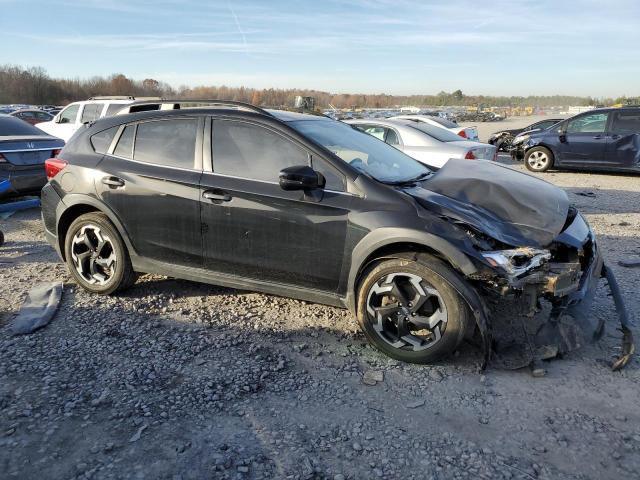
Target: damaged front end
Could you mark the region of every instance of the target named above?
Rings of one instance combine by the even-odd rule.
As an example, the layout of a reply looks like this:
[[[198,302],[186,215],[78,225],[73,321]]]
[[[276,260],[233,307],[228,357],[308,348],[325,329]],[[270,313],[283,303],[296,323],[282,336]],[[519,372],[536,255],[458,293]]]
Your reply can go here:
[[[480,252],[491,269],[475,278],[475,282],[492,308],[492,347],[495,361],[508,368],[519,368],[530,364],[539,372],[537,366],[539,361],[561,356],[601,337],[604,331],[604,316],[597,320],[589,314],[600,278],[606,278],[617,310],[623,336],[621,355],[611,364],[614,371],[622,368],[629,362],[634,351],[633,338],[628,322],[628,314],[612,271],[606,267],[594,236],[583,217],[571,208],[564,230],[546,250],[528,247]]]

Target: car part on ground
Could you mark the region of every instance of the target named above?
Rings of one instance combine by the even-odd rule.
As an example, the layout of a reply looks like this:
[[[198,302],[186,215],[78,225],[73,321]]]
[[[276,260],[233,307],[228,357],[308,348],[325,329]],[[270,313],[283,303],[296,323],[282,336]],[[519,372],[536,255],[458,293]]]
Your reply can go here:
[[[0,199],[9,198],[22,195],[38,194],[46,182],[44,167],[45,159],[56,156],[64,145],[63,141],[45,134],[41,131],[16,117],[0,115],[0,181],[8,182],[9,186],[0,192]]]
[[[104,119],[82,128],[48,169],[51,179],[42,192],[42,213],[46,237],[66,262],[75,281],[90,292],[112,293],[135,282],[135,272],[146,272],[291,297],[349,308],[358,318],[372,344],[396,358],[423,364],[452,351],[464,336],[478,337],[483,347],[483,369],[490,360],[498,323],[494,317],[497,306],[512,306],[522,327],[543,304],[547,306],[534,335],[527,334],[519,349],[529,363],[574,349],[584,343],[577,332],[595,330],[588,309],[603,271],[602,253],[587,222],[569,203],[566,193],[551,184],[494,163],[452,159],[435,173],[391,146],[346,124],[323,117],[280,111],[267,111],[214,101],[216,107],[146,111]],[[393,124],[420,132],[413,122]]]
[[[570,118],[541,131],[531,131],[516,137],[512,143],[511,156],[514,160],[525,160],[525,166],[534,171],[545,171],[549,168],[636,172],[640,172],[640,107],[623,107],[590,110]],[[530,152],[543,152],[535,154],[531,157]]]
[[[397,119],[402,120],[408,120],[420,123],[426,123],[433,126],[447,130],[459,136],[464,139],[479,142],[479,139],[477,127],[473,126],[464,127],[460,126],[454,121],[437,116],[423,115],[400,115],[389,118],[393,120]]]
[[[402,119],[390,120],[350,120],[344,122],[391,145],[430,167],[440,168],[450,159],[455,158],[473,160],[497,160],[497,151],[494,146],[468,140],[462,140],[458,135],[443,128],[434,126],[424,122]]]
[[[35,286],[29,291],[18,313],[11,322],[9,327],[12,335],[23,335],[32,333],[50,323],[57,311],[62,297],[63,289],[63,284],[59,282],[47,283]]]

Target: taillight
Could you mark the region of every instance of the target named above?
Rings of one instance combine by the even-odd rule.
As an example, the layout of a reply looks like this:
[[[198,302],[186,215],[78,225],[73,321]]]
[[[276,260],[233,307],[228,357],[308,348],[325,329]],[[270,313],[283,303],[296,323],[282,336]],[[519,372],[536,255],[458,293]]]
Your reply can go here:
[[[467,152],[464,158],[470,160],[472,160],[477,159],[477,158],[471,150]]]
[[[57,157],[60,153],[61,151],[61,149],[53,149],[52,152],[52,158],[53,158]]]
[[[462,130],[457,134],[461,137],[466,139],[467,138],[468,138],[464,129]]]
[[[45,161],[45,170],[48,181],[49,180],[53,179],[56,175],[66,167],[68,163],[64,160],[57,158],[51,158],[46,160]]]

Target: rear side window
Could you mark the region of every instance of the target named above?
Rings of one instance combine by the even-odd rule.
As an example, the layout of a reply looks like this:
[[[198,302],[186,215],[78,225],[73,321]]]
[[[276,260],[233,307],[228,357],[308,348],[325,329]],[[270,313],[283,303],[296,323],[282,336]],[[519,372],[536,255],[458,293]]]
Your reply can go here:
[[[112,116],[119,111],[125,107],[127,105],[121,104],[109,104],[106,111],[105,116]]]
[[[400,144],[399,139],[397,134],[394,130],[390,129],[387,129],[387,133],[385,139],[386,143],[387,143],[394,146]]]
[[[118,143],[114,151],[114,155],[126,158],[132,158],[133,154],[133,144],[135,132],[135,125],[128,125],[124,130],[119,138]]]
[[[133,160],[180,168],[194,168],[196,135],[197,135],[197,119],[173,119],[175,120],[152,121],[138,124],[134,152]]]
[[[212,137],[213,169],[215,173],[223,174],[264,181],[277,182],[280,170],[290,166],[309,165],[309,158],[305,150],[280,135],[265,128],[242,122],[228,121],[214,121]]]
[[[92,145],[94,149],[97,153],[106,153],[110,146],[112,141],[116,134],[118,130],[118,126],[111,128],[95,134],[91,136],[90,140]]]
[[[627,134],[640,133],[640,111],[630,111],[632,112],[621,111],[613,114],[612,132],[619,134]]]
[[[81,123],[85,123],[93,121],[99,119],[101,113],[104,106],[103,104],[96,104],[92,103],[90,104],[85,104],[81,117]]]

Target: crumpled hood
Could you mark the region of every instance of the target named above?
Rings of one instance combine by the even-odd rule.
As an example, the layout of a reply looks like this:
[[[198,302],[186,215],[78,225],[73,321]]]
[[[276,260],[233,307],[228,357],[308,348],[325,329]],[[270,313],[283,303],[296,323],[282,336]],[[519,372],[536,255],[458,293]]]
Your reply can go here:
[[[560,234],[568,215],[569,201],[565,191],[547,182],[519,172],[494,162],[450,159],[441,169],[419,186],[404,190],[423,206],[433,212],[465,222],[495,239],[513,246],[546,247]]]

